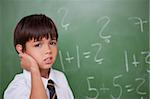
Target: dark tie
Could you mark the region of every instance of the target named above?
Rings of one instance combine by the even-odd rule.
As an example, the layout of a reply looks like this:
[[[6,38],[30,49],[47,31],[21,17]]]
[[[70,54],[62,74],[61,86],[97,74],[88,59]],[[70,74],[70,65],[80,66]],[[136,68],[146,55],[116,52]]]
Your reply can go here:
[[[50,99],[57,99],[56,90],[55,92],[54,82],[52,80],[48,80],[48,83],[47,88],[49,89]]]

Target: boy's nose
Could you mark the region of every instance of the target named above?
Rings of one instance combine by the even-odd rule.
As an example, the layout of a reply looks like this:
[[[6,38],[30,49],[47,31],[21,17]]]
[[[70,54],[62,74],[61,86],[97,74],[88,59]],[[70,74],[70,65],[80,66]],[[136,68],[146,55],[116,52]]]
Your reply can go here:
[[[45,54],[51,54],[52,53],[51,48],[50,46],[46,46],[45,49]]]

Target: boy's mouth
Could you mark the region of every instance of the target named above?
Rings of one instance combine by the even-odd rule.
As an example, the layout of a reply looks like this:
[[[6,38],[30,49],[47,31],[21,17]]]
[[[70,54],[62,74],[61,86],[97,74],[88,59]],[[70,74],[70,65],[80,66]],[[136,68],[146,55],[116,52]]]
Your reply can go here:
[[[47,57],[49,58],[45,58],[44,61],[46,64],[52,64],[52,59],[54,58],[51,57]]]

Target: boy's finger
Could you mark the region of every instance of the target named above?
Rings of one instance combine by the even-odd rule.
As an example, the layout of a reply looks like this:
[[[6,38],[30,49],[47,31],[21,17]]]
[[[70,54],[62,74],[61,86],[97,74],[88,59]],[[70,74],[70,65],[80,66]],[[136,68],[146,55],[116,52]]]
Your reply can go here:
[[[18,50],[19,55],[20,54],[23,54],[22,50]]]
[[[18,54],[19,58],[21,58],[25,57],[24,53],[20,53]]]
[[[22,54],[18,54],[19,58],[22,58]]]

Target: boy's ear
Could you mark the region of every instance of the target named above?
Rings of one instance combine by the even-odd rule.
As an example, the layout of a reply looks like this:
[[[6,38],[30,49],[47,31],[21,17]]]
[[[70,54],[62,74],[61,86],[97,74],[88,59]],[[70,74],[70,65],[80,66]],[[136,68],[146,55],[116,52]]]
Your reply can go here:
[[[19,53],[23,53],[23,50],[22,52],[23,48],[21,44],[17,44],[16,47],[17,52]]]

